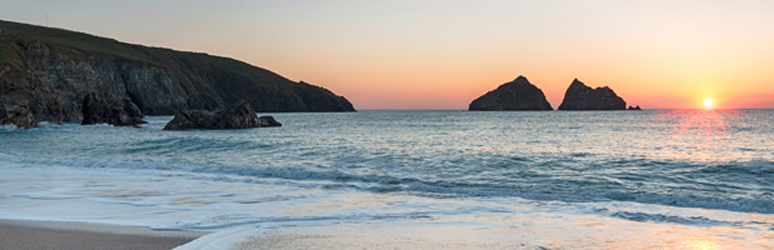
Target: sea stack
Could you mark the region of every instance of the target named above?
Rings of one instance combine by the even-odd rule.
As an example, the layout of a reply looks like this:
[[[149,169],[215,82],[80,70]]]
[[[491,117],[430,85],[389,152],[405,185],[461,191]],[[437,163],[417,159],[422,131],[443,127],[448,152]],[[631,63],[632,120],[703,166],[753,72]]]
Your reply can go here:
[[[469,107],[469,111],[526,111],[553,110],[550,104],[546,99],[544,94],[541,89],[532,84],[523,76],[519,76],[513,81],[501,85],[496,89],[491,91],[472,101]]]
[[[593,89],[587,86],[576,78],[569,87],[566,92],[562,103],[557,110],[626,110],[626,103],[622,98],[615,94],[613,90],[606,86]]]

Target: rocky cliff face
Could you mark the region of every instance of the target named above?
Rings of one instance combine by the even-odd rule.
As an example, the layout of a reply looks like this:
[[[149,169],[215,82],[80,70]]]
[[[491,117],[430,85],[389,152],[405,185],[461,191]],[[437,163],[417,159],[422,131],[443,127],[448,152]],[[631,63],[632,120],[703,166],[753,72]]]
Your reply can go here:
[[[294,82],[272,72],[236,60],[199,53],[183,52],[121,43],[114,40],[64,30],[0,21],[0,125],[11,124],[21,128],[35,127],[38,122],[45,120],[54,122],[83,120],[83,105],[87,94],[94,93],[103,96],[113,95],[119,100],[127,99],[145,115],[171,115],[186,109],[201,109],[210,110],[244,99],[258,112],[291,112],[354,111],[353,106],[344,97],[338,96],[326,89],[303,82]]]
[[[552,107],[546,99],[544,93],[540,89],[533,85],[523,76],[519,76],[514,81],[503,84],[496,89],[487,93],[471,102],[469,106],[469,110],[474,111],[501,111],[552,110]]]
[[[626,102],[611,89],[607,87],[600,87],[593,89],[587,86],[576,78],[566,91],[562,104],[559,106],[558,110],[622,110],[626,109]]]

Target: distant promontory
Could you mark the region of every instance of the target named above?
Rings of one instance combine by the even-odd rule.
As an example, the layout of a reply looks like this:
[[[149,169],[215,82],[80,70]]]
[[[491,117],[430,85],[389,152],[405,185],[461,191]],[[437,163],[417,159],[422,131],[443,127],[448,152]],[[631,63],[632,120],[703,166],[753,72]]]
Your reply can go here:
[[[208,55],[203,53],[184,52],[124,43],[111,39],[70,31],[4,21],[0,21],[0,125],[14,125],[19,128],[35,128],[40,121],[59,122],[89,120],[86,124],[92,121],[112,123],[116,125],[136,125],[144,115],[172,115],[179,111],[190,109],[211,110],[245,100],[258,112],[309,112],[354,111],[352,104],[346,99],[324,88],[303,82],[295,82],[270,71],[229,58]],[[83,112],[89,112],[88,117]]]
[[[522,111],[553,110],[550,104],[546,99],[544,94],[541,89],[532,84],[523,76],[519,76],[513,81],[501,85],[496,89],[491,91],[472,101],[469,106],[469,111]]]

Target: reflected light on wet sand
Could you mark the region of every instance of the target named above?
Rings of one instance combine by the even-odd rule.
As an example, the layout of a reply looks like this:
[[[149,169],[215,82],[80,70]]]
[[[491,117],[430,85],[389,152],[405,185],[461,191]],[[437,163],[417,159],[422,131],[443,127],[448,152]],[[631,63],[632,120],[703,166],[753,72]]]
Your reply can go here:
[[[705,250],[709,250],[718,249],[719,245],[714,242],[705,240],[690,240],[685,242],[686,243],[681,246],[685,249]]]

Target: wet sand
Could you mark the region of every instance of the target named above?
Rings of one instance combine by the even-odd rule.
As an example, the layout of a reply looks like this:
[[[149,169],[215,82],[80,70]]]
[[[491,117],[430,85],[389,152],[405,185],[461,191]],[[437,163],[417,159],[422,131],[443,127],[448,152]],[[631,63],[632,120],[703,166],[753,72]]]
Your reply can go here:
[[[57,249],[61,250],[80,249],[171,249],[189,242],[205,234],[204,233],[176,231],[162,231],[139,227],[130,227],[82,223],[10,220],[0,220],[0,249]]]

